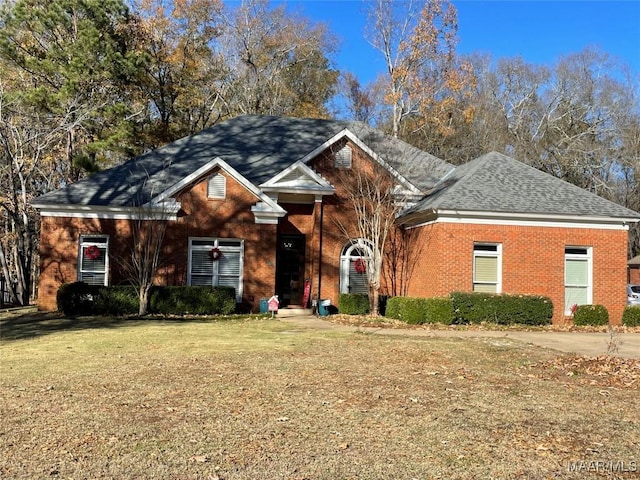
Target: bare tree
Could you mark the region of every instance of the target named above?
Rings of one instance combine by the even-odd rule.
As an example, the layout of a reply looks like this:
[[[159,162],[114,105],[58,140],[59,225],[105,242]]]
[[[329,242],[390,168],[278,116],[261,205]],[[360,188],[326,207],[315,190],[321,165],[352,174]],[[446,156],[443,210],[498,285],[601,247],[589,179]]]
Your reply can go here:
[[[417,263],[416,259],[422,255],[424,247],[424,243],[418,241],[419,239],[415,229],[406,229],[398,226],[391,230],[385,250],[383,269],[383,273],[386,284],[389,290],[388,293],[391,296],[407,296],[409,283],[414,273]]]
[[[21,83],[22,79],[19,71],[13,71],[15,77],[6,82],[0,77],[0,267],[2,276],[8,280],[7,285],[12,303],[27,305],[33,292],[34,259],[37,253],[39,227],[37,213],[30,205],[30,201],[39,194],[48,191],[58,178],[56,168],[52,161],[56,151],[63,148],[64,127],[55,125],[48,116],[40,114],[37,110],[24,105],[20,98],[11,87],[11,82]],[[5,72],[9,72],[9,67],[4,65]],[[0,62],[0,69],[4,67]]]
[[[352,168],[343,170],[339,178],[343,205],[346,211],[353,212],[349,217],[351,221],[346,223],[337,219],[336,222],[343,235],[350,241],[365,240],[370,248],[370,256],[360,259],[366,263],[365,271],[367,278],[371,315],[378,315],[379,296],[383,280],[383,263],[387,255],[390,238],[396,243],[399,239],[395,222],[397,216],[405,207],[408,199],[406,186],[402,184],[400,177],[390,173],[389,166],[373,161],[369,163],[360,162]]]
[[[457,15],[455,7],[448,0],[408,1],[378,0],[371,3],[368,12],[370,29],[367,33],[368,40],[383,56],[387,72],[380,80],[385,86],[384,102],[391,107],[390,118],[391,132],[394,137],[405,137],[428,126],[441,135],[451,135],[451,118],[459,113],[455,107],[456,97],[475,81],[469,64],[458,62],[455,53],[457,42]],[[410,125],[408,130],[403,132],[401,126]]]
[[[154,195],[144,195],[151,182],[148,177],[139,189],[138,198],[133,208],[129,222],[129,236],[125,251],[122,255],[116,255],[115,259],[129,282],[137,288],[139,300],[139,315],[143,316],[148,313],[150,294],[157,272],[166,263],[162,256],[165,236],[169,221],[174,217],[177,212],[178,204],[169,199],[154,199]]]

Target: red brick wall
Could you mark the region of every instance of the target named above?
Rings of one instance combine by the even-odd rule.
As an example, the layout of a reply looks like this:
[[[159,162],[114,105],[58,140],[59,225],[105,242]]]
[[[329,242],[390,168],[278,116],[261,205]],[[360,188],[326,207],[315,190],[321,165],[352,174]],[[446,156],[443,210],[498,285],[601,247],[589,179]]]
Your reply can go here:
[[[187,189],[178,195],[183,211],[177,221],[170,222],[167,228],[162,257],[166,265],[159,272],[155,283],[170,285],[185,285],[187,276],[188,237],[220,237],[244,239],[244,299],[256,309],[260,298],[271,295],[275,276],[275,265],[276,225],[255,224],[253,215],[250,210],[257,200],[254,195],[228,176],[227,187],[227,201],[207,199],[206,179],[200,181],[191,189]],[[78,245],[80,234],[101,233],[110,235],[110,259],[127,253],[130,243],[130,222],[126,220],[109,220],[54,217],[43,217],[40,249],[41,269],[39,282],[38,305],[40,309],[51,310],[56,308],[56,293],[61,283],[77,281],[77,265]],[[118,273],[117,262],[110,260],[109,284],[116,284],[124,280]]]
[[[324,198],[322,221],[322,236],[321,269],[322,275],[320,297],[330,299],[334,305],[338,304],[340,289],[340,274],[339,270],[341,253],[349,238],[358,238],[356,219],[352,209],[349,205],[349,195],[345,193],[344,185],[354,178],[353,172],[360,170],[369,175],[376,175],[379,182],[385,181],[384,175],[377,167],[373,160],[353,143],[345,140],[334,145],[331,150],[336,151],[346,144],[352,148],[352,169],[335,169],[334,164],[334,159],[330,151],[320,155],[311,162],[311,167],[318,172],[336,188],[336,195]],[[313,291],[317,292],[317,280],[316,284]]]
[[[628,283],[633,284],[640,284],[640,266],[632,266],[628,267]]]
[[[409,296],[442,296],[454,291],[472,291],[472,263],[474,242],[493,242],[502,244],[502,293],[546,295],[552,299],[554,306],[554,324],[566,322],[564,315],[564,246],[577,246],[592,247],[593,265],[593,303],[603,305],[608,309],[611,323],[619,325],[625,304],[626,253],[627,231],[593,229],[523,226],[504,226],[445,223],[439,223],[420,228],[424,250],[416,267],[409,292]]]

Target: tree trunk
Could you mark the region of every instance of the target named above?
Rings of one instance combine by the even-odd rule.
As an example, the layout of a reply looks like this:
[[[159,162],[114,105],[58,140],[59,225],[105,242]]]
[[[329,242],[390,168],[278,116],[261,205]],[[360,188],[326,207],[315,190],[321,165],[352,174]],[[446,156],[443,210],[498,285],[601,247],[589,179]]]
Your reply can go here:
[[[149,295],[151,287],[150,285],[142,285],[139,289],[139,311],[138,315],[143,316],[147,315],[148,311],[149,299]]]
[[[370,309],[371,315],[377,317],[379,314],[379,287],[373,287],[370,291]]]

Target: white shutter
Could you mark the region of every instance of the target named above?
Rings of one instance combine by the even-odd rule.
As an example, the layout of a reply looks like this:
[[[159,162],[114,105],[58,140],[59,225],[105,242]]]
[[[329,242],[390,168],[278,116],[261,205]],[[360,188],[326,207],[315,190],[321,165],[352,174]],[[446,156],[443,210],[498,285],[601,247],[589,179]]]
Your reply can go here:
[[[217,284],[221,286],[226,286],[238,288],[238,280],[240,276],[240,252],[227,252],[223,251],[222,255],[217,262],[218,272],[218,280]]]
[[[213,261],[210,256],[210,250],[191,250],[191,285],[208,286],[213,285]]]
[[[355,266],[355,262],[352,258],[349,262],[349,293],[360,294],[368,294],[368,276],[366,272],[360,273],[357,272]],[[363,262],[367,263],[363,258]]]

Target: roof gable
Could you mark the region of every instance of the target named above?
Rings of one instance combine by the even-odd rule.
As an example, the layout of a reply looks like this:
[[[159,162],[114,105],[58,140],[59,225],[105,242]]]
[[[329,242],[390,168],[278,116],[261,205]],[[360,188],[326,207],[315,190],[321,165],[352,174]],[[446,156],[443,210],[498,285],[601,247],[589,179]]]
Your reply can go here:
[[[302,161],[298,161],[268,181],[259,186],[264,192],[303,193],[322,195],[331,194],[335,193],[335,188],[325,179],[306,165]]]

